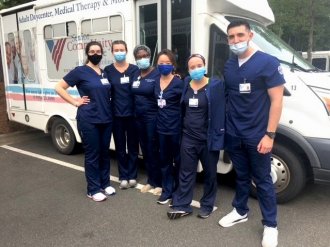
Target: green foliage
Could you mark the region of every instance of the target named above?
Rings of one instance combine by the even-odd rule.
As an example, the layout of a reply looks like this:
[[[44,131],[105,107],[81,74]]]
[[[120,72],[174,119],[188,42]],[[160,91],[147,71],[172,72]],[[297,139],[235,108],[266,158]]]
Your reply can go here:
[[[269,4],[273,10],[275,17],[275,24],[271,25],[270,29],[277,34],[294,48],[299,51],[307,51],[310,44],[312,50],[330,50],[330,0],[269,0]],[[309,36],[309,35],[311,35],[311,40]]]
[[[0,0],[0,9],[3,9],[12,7],[22,4],[30,2],[32,2],[32,0]]]

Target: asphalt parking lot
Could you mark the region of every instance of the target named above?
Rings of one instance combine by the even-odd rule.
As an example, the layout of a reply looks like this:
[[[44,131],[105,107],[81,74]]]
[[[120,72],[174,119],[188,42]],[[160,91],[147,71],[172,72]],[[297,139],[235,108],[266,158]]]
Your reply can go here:
[[[117,190],[117,194],[100,203],[93,202],[85,196],[86,186],[83,170],[83,153],[68,156],[59,154],[52,146],[50,137],[38,131],[26,133],[17,133],[9,135],[0,135],[0,193],[1,197],[0,204],[1,246],[124,246],[223,246],[227,247],[250,246],[260,246],[262,231],[261,218],[257,200],[251,198],[249,202],[250,209],[249,220],[245,223],[224,229],[218,225],[218,219],[231,210],[231,201],[234,195],[233,181],[230,176],[218,176],[219,185],[216,204],[218,208],[208,219],[203,220],[196,217],[198,208],[194,209],[194,214],[174,221],[169,220],[166,215],[168,205],[163,206],[156,204],[156,197],[150,193],[144,194],[140,193],[138,189],[130,189],[123,191],[118,188],[116,162],[113,152],[111,173],[112,183]],[[330,186],[309,184],[301,195],[293,201],[279,206],[279,246],[287,247],[292,246],[313,246],[328,247],[330,242],[329,230],[330,226]],[[199,180],[196,185],[194,198],[197,202],[202,192],[202,184]],[[141,185],[145,183],[144,167],[140,167],[138,181]]]

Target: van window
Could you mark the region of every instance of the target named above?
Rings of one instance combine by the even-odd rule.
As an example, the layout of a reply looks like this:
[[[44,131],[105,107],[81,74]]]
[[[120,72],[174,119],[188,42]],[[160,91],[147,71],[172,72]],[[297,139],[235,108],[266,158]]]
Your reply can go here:
[[[83,46],[79,42],[77,38],[77,28],[75,22],[65,22],[52,25],[48,25],[44,27],[44,36],[46,52],[46,57],[48,77],[51,79],[58,80],[60,79],[71,70],[79,64],[78,55],[79,50],[83,49]]]
[[[21,51],[21,57],[24,75],[25,81],[27,83],[34,83],[36,82],[35,71],[35,61],[36,63],[35,56],[35,51],[34,40],[32,40],[31,32],[30,30],[26,30],[24,31],[23,32],[23,39]]]
[[[34,40],[32,40],[31,30],[24,30],[12,33],[9,33],[7,37],[6,48],[8,74],[9,78],[9,83],[17,84],[18,83],[36,83],[35,74],[35,59]]]
[[[157,3],[154,3],[150,4],[139,6],[139,35],[140,39],[137,44],[143,44],[147,46],[151,49],[151,59],[153,65],[158,49],[158,36],[157,38],[158,30],[158,24],[157,7]]]
[[[171,43],[172,50],[176,56],[177,68],[177,72],[183,76],[187,74],[187,59],[190,55],[191,51],[191,1],[171,0],[172,26],[171,25],[172,32],[172,45]]]
[[[227,35],[220,30],[216,25],[212,24],[210,28],[210,37],[209,52],[208,71],[208,75],[212,77],[217,77],[221,79],[223,79],[223,74],[225,62],[228,60],[230,53],[229,47],[227,41]]]
[[[100,18],[83,20],[81,23],[81,31],[82,29],[81,41],[84,47],[89,42],[93,40],[100,42],[103,47],[104,54],[103,55],[100,66],[103,67],[113,62],[113,57],[111,51],[112,40],[118,40],[123,39],[122,30],[123,30],[122,17],[118,15],[114,16]],[[87,59],[86,55],[84,51],[84,61]]]
[[[322,70],[326,70],[326,62],[327,62],[326,58],[313,58],[312,61],[312,65],[313,65],[318,68]]]

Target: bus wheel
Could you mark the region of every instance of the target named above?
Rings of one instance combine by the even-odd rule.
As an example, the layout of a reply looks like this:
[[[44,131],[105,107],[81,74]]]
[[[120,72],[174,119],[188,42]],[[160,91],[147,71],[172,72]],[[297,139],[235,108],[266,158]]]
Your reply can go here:
[[[304,187],[306,183],[306,170],[303,162],[299,156],[290,149],[280,144],[275,144],[272,151],[271,166],[271,175],[273,182],[277,198],[277,203],[284,203],[289,201],[295,197],[301,192]],[[257,196],[255,184],[252,181],[252,188],[251,192],[253,196]]]
[[[76,139],[73,131],[71,127],[65,120],[61,118],[57,118],[53,123],[51,129],[51,133],[52,141],[54,145],[59,152],[63,154],[70,154],[74,152],[76,144]]]

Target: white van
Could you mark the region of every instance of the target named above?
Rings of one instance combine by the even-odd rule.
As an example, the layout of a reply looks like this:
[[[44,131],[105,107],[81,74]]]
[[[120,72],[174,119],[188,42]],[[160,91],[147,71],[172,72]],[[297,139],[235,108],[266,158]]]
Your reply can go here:
[[[274,22],[274,15],[266,0],[259,0],[254,3],[244,0],[66,0],[39,0],[9,9],[0,11],[1,44],[8,116],[10,120],[19,122],[51,133],[54,144],[60,152],[68,154],[72,152],[77,142],[81,142],[76,126],[75,114],[76,108],[64,102],[54,91],[54,85],[69,71],[78,65],[82,65],[85,59],[84,50],[85,44],[92,40],[99,40],[103,45],[105,53],[102,65],[112,63],[111,46],[112,40],[123,39],[128,43],[129,61],[134,62],[132,52],[135,44],[147,44],[151,49],[154,55],[163,48],[169,48],[176,52],[179,72],[186,72],[186,58],[192,53],[202,53],[207,61],[209,75],[222,77],[224,64],[231,54],[227,44],[226,29],[230,21],[239,18],[248,19],[254,32],[253,46],[277,57],[281,62],[287,83],[285,85],[284,107],[272,155],[272,175],[279,202],[285,202],[295,197],[303,188],[308,179],[318,182],[330,182],[330,74],[318,72],[300,56],[265,27]],[[228,173],[233,169],[228,156],[222,153],[218,166],[218,173]],[[75,89],[69,89],[73,96],[79,95]]]
[[[312,63],[315,67],[320,69],[321,70],[330,72],[330,51],[313,51],[311,54]],[[307,52],[302,52],[303,57],[307,60],[308,56]]]

